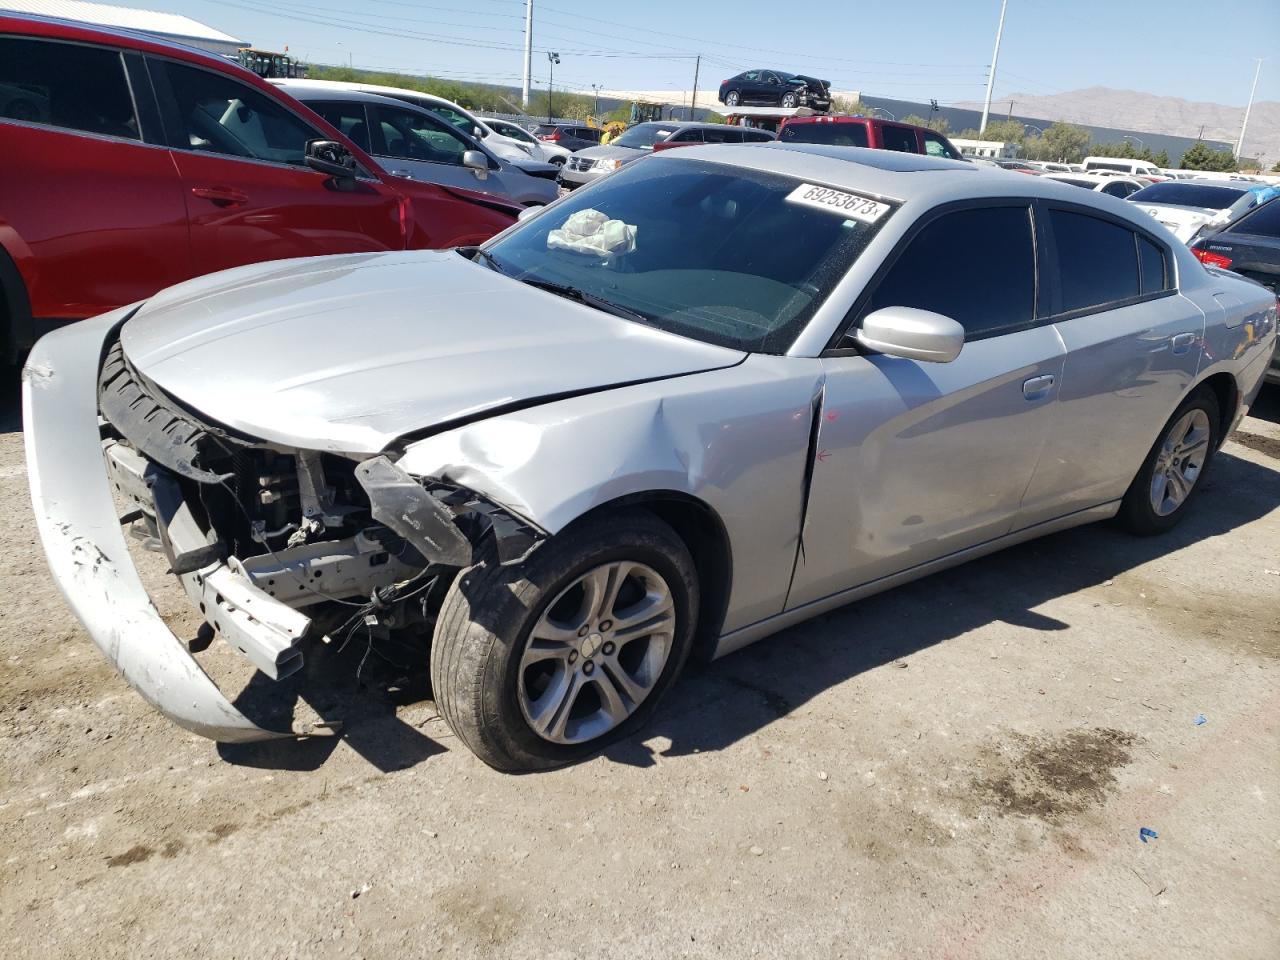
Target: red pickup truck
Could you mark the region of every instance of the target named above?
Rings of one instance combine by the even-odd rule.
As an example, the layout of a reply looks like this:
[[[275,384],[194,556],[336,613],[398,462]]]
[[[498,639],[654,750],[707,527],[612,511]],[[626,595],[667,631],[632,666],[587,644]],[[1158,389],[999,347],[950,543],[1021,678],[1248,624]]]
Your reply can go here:
[[[486,195],[393,177],[342,134],[297,101],[223,58],[133,34],[43,18],[0,14],[0,235],[0,360],[15,360],[53,325],[106,312],[191,277],[252,262],[308,255],[444,247],[480,242],[514,222],[518,208]]]
[[[893,150],[961,160],[965,158],[945,136],[927,128],[873,117],[820,115],[816,116],[786,118],[779,129],[778,138],[782,143],[811,143]]]

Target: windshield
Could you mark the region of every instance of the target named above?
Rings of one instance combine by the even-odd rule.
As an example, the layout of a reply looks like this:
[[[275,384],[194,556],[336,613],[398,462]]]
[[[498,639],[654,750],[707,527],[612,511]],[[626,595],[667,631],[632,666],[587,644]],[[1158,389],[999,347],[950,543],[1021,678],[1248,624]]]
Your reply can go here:
[[[1127,199],[1140,203],[1153,203],[1217,209],[1226,209],[1242,197],[1246,191],[1236,187],[1191,184],[1184,181],[1153,184],[1134,193]]]
[[[486,247],[492,266],[517,279],[569,287],[639,315],[637,319],[676,334],[742,350],[782,354],[895,209],[889,203],[751,169],[664,156],[629,165],[587,189],[573,194]]]
[[[783,126],[779,138],[785,142],[806,143],[863,147],[868,147],[868,136],[865,124],[857,122],[810,122],[806,123],[788,123]]]
[[[676,129],[675,125],[659,123],[642,123],[628,129],[620,136],[612,141],[611,145],[642,149],[651,147],[654,143],[665,139]]]

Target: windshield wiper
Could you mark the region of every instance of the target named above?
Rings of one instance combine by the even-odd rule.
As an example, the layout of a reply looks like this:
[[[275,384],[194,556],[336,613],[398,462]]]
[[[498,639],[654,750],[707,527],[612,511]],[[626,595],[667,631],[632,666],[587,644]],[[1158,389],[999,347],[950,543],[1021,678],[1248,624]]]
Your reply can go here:
[[[493,255],[477,246],[466,246],[457,248],[460,254],[474,261],[477,257],[481,259],[492,269],[505,275],[505,273],[498,261]]]
[[[650,326],[654,325],[653,320],[644,314],[575,287],[557,282],[525,277],[519,278],[522,282],[613,315]]]

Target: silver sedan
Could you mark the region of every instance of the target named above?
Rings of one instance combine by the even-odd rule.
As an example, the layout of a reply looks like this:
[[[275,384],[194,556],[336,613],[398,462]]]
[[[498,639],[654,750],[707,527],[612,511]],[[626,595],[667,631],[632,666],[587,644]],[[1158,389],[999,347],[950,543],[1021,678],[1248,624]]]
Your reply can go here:
[[[583,757],[644,723],[692,653],[717,657],[821,612],[1022,540],[1112,517],[1138,535],[1165,532],[1189,511],[1215,453],[1257,394],[1276,339],[1276,297],[1258,284],[1206,267],[1129,203],[1036,178],[1013,178],[963,163],[881,151],[785,146],[690,148],[652,157],[540,210],[479,249],[344,256],[260,264],[200,279],[42,339],[30,356],[24,386],[30,475],[39,530],[57,581],[89,634],[143,696],[183,727],[225,741],[296,734],[247,716],[216,688],[150,602],[124,544],[119,511],[167,560],[208,627],[270,678],[292,674],[318,639],[420,640],[440,711],[460,740],[498,769],[543,769]]]

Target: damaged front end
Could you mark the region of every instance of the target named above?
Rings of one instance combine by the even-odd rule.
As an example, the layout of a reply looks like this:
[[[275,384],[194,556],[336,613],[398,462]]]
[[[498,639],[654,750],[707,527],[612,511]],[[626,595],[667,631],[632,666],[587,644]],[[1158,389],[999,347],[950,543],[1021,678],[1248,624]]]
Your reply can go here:
[[[185,729],[225,742],[305,734],[312,730],[268,730],[256,724],[229,702],[191,656],[220,636],[269,678],[280,679],[301,669],[306,644],[357,628],[430,637],[439,598],[458,569],[473,563],[479,547],[491,537],[501,562],[517,562],[537,546],[544,533],[472,491],[439,481],[410,477],[386,454],[366,459],[283,447],[236,434],[179,405],[133,368],[117,339],[127,309],[57,332],[38,343],[24,373],[24,405],[30,481],[40,533],[58,586],[97,644],[147,700]],[[206,623],[195,638],[183,642],[164,625],[138,577],[122,536],[122,526],[165,559]]]

